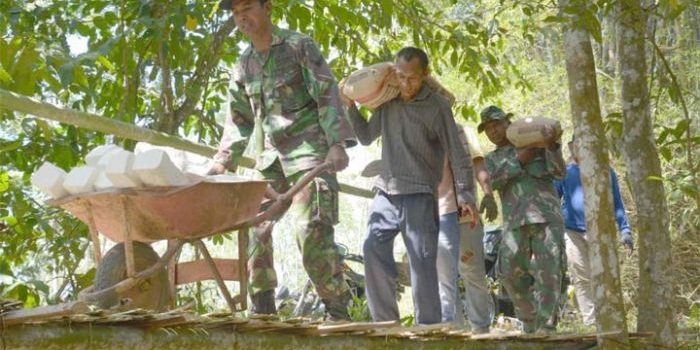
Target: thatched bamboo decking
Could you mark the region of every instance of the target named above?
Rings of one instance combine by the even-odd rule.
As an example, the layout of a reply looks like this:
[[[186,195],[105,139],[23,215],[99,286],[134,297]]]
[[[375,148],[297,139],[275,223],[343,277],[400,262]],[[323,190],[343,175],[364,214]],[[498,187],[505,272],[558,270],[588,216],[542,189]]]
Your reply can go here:
[[[23,317],[17,317],[18,310],[0,313],[0,349],[26,350],[35,349],[205,349],[210,350],[229,349],[400,349],[405,350],[426,349],[591,349],[596,347],[596,334],[585,334],[527,335],[503,332],[486,335],[473,336],[467,331],[453,330],[446,324],[407,328],[395,323],[347,323],[333,324],[303,319],[293,319],[282,321],[272,318],[243,318],[228,314],[201,316],[186,312],[177,311],[155,314],[140,309],[122,313],[106,313],[102,311],[85,311],[79,303],[69,307],[52,307],[47,311],[33,313],[29,310],[22,310]],[[642,345],[646,337],[638,335],[630,335],[633,345]]]

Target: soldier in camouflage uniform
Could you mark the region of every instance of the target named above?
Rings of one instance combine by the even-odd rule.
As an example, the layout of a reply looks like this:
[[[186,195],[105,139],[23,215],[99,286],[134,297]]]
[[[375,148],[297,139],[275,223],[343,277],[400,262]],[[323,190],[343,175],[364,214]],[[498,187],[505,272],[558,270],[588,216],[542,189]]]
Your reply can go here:
[[[271,23],[272,4],[270,0],[224,0],[219,3],[221,9],[231,9],[239,31],[251,39],[251,44],[243,53],[235,66],[231,90],[230,110],[211,174],[223,173],[225,168],[233,168],[245,149],[251,134],[256,145],[257,160],[256,167],[264,179],[271,180],[275,191],[285,192],[307,172],[326,161],[334,164],[334,172],[343,170],[348,164],[348,157],[344,149],[346,143],[354,139],[339,98],[337,84],[325,60],[311,38],[296,32],[281,29]],[[335,245],[333,225],[338,221],[338,183],[333,172],[318,177],[295,196],[289,212],[297,229],[297,243],[302,254],[304,267],[324,303],[331,320],[349,320],[347,308],[350,297],[349,288],[344,280],[340,257]],[[252,303],[252,313],[275,314],[274,294],[277,279],[273,264],[272,228],[275,220],[251,229],[248,267],[250,272],[249,287]]]
[[[556,331],[556,309],[561,293],[561,286],[565,264],[564,239],[564,224],[553,179],[561,180],[566,172],[560,146],[553,129],[543,127],[547,148],[529,148],[517,149],[506,137],[506,130],[510,123],[511,112],[507,114],[494,105],[481,111],[481,122],[478,126],[478,132],[485,131],[489,139],[497,148],[485,156],[486,166],[491,178],[493,190],[498,191],[501,200],[503,220],[503,237],[498,254],[498,277],[513,301],[518,319],[523,322],[523,330],[528,333],[537,332],[547,333]]]

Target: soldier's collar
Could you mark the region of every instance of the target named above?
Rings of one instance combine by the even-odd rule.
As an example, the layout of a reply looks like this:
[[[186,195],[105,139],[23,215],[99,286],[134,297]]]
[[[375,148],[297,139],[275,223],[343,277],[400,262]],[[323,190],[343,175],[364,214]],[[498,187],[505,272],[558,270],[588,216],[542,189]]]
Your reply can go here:
[[[279,45],[285,41],[286,33],[285,31],[277,26],[273,26],[272,31],[272,39],[271,46]]]

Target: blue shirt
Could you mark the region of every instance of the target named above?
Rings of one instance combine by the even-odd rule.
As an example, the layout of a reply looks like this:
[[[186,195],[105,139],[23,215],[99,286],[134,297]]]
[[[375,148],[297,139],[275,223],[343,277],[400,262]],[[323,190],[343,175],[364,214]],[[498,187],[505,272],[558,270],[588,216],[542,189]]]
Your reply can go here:
[[[559,181],[555,181],[555,185],[560,198],[562,198],[562,212],[565,222],[566,229],[582,233],[586,233],[586,227],[584,209],[584,193],[580,173],[579,164],[572,163],[567,166],[565,179]],[[620,234],[631,232],[620,193],[617,176],[614,170],[611,167],[610,171],[615,217]]]

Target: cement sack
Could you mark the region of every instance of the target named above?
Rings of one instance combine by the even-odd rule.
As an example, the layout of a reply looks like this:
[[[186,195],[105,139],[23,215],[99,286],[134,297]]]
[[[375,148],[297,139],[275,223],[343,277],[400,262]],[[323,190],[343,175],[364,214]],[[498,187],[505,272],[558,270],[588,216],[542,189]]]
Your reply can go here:
[[[371,65],[358,70],[352,73],[341,82],[342,89],[342,93],[346,96],[367,108],[374,109],[378,107],[382,104],[394,98],[399,94],[398,83],[390,76],[393,76],[393,63],[386,62]]]
[[[354,72],[341,82],[342,93],[363,106],[371,109],[375,109],[383,104],[399,95],[399,84],[393,72],[393,63],[389,62],[384,62],[365,67]],[[431,76],[427,76],[424,82],[433,90],[444,97],[449,101],[450,105],[454,104],[456,100],[455,96]]]
[[[541,117],[528,117],[513,121],[506,131],[506,138],[518,148],[532,147],[541,148],[545,148],[543,129],[547,126],[554,128],[557,140],[562,136],[562,129],[559,121],[551,118]]]

